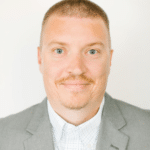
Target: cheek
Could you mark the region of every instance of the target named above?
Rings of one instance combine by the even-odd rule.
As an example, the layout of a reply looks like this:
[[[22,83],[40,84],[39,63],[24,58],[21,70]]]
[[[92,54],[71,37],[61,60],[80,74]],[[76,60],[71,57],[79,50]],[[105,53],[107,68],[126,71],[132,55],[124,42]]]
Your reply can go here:
[[[106,60],[102,61],[98,61],[93,63],[93,62],[89,64],[89,67],[88,67],[92,75],[96,78],[98,78],[106,74],[108,69],[108,66]]]
[[[44,58],[43,67],[44,71],[43,69],[44,74],[43,75],[49,80],[54,80],[60,77],[62,73],[63,67],[64,66],[59,63],[55,62],[50,59],[46,58],[45,60]]]

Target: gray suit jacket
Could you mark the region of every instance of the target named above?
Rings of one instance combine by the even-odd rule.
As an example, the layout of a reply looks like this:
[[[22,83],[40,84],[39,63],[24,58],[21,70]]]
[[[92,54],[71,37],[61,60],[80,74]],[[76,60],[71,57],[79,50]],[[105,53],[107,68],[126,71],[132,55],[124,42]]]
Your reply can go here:
[[[111,97],[105,92],[105,101],[104,108],[102,114],[102,121],[100,127],[100,131],[96,150],[150,150],[150,113],[148,110],[144,110],[118,100],[116,100]],[[52,133],[52,127],[49,119],[47,107],[46,97],[41,103],[33,106],[17,114],[9,116],[0,120],[0,150],[54,150],[54,147]]]

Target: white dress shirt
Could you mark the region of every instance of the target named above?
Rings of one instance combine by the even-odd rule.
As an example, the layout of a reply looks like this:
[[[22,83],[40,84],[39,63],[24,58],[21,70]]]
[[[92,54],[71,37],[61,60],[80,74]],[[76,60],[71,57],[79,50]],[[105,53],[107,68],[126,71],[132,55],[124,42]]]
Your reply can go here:
[[[97,113],[94,117],[89,120],[85,122],[80,125],[76,126],[69,123],[68,123],[57,114],[53,109],[48,100],[47,99],[48,112],[50,120],[51,125],[52,123],[53,131],[53,135],[55,150],[95,150],[100,126],[101,118],[102,111],[105,99],[103,98],[102,102],[99,109]]]

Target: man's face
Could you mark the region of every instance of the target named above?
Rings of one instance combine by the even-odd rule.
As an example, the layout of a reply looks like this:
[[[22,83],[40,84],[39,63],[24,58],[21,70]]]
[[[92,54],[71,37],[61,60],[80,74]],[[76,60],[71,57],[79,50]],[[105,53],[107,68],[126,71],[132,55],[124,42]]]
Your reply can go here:
[[[67,108],[72,109],[79,109],[83,108],[88,107],[92,105],[100,103],[105,92],[108,77],[110,69],[111,61],[112,51],[109,46],[109,35],[106,26],[101,18],[97,18],[93,19],[89,18],[64,17],[53,15],[48,19],[43,31],[42,49],[38,48],[38,61],[41,73],[43,74],[43,78],[46,92],[49,100],[54,104]]]

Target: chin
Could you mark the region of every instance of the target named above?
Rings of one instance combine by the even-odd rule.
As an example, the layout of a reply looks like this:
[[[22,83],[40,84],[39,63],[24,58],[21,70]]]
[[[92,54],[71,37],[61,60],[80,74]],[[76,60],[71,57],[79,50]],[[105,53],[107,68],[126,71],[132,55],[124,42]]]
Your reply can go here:
[[[65,99],[61,100],[61,103],[65,108],[73,110],[79,110],[84,108],[88,105],[89,101],[89,99],[84,99],[84,102],[82,97],[82,100],[80,97],[79,99],[71,98],[72,99],[67,99],[69,100]]]

